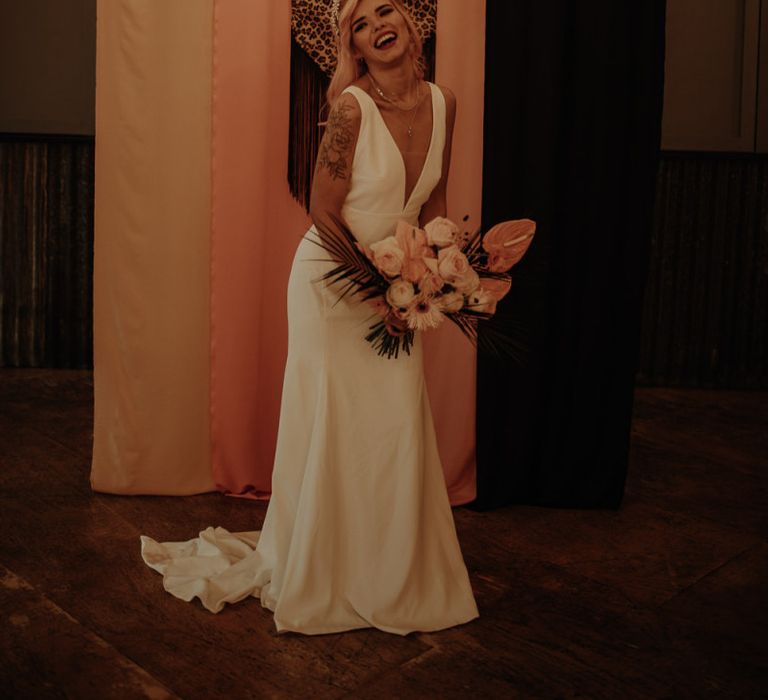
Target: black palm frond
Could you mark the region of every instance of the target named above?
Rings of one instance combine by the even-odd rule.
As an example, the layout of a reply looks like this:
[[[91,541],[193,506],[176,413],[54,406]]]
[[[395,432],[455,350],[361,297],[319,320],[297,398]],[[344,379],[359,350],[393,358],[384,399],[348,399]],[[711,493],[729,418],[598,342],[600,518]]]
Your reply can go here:
[[[406,354],[410,354],[410,349],[413,344],[414,336],[413,331],[408,331],[402,336],[391,336],[387,329],[386,325],[383,321],[379,321],[370,328],[370,332],[365,338],[377,351],[378,355],[382,356],[386,355],[388,359],[397,358],[402,344],[402,349]]]
[[[482,248],[482,237],[480,229],[477,229],[464,244],[461,248],[461,252],[466,256],[472,266],[474,267],[479,263],[483,262],[486,256],[485,252]]]
[[[349,294],[362,294],[364,298],[372,298],[388,286],[388,282],[360,249],[354,235],[341,219],[333,215],[328,215],[334,225],[316,224],[307,235],[308,240],[317,245],[329,254],[330,258],[321,261],[336,263],[336,266],[327,271],[316,280],[335,285],[342,283],[338,290],[339,296],[336,303]]]
[[[478,350],[497,357],[511,359],[522,364],[525,356],[530,350],[530,332],[527,326],[515,321],[508,313],[498,310],[494,316],[483,323],[478,332]]]
[[[528,345],[519,329],[513,334],[513,325],[509,319],[496,315],[475,311],[470,308],[464,307],[461,311],[445,314],[480,351],[499,357],[505,357],[520,361]]]

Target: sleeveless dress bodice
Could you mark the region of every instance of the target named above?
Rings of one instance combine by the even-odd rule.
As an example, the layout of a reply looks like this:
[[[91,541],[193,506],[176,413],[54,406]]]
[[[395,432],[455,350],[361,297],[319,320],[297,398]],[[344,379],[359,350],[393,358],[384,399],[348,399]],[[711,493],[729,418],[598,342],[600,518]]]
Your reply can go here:
[[[186,602],[197,596],[211,613],[252,595],[273,613],[277,631],[323,634],[373,626],[402,636],[413,631],[434,631],[464,623],[479,616],[457,536],[438,449],[423,369],[421,341],[418,337],[410,353],[391,360],[378,355],[364,338],[372,324],[370,306],[352,297],[338,303],[338,292],[317,279],[333,265],[310,238],[311,228],[298,244],[287,287],[288,345],[270,500],[261,531],[233,532],[212,525],[191,541],[161,543],[141,535],[143,561],[163,575],[165,589]],[[417,224],[421,209],[440,179],[445,135],[445,103],[441,90],[431,83],[433,123],[429,152],[413,191],[405,203],[406,172],[403,159],[374,101],[358,87],[347,88],[358,100],[363,114],[352,169],[350,188],[341,212],[356,237],[366,246],[393,233],[399,218]]]
[[[406,175],[403,157],[376,104],[367,92],[356,86],[347,87],[344,91],[355,96],[361,107],[361,123],[353,160],[350,188],[341,211],[342,216],[361,243],[367,245],[391,234],[398,220],[403,219],[417,226],[420,210],[441,178],[445,133],[445,101],[441,90],[432,83],[427,83],[431,92],[432,116],[432,133],[424,167],[406,203]]]

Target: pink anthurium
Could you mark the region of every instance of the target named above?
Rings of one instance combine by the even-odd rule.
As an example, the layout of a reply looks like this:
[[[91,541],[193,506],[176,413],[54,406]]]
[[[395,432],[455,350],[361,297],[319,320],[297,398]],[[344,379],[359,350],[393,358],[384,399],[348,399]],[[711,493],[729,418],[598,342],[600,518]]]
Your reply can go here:
[[[427,269],[423,258],[427,257],[433,254],[428,244],[426,233],[422,230],[401,220],[397,223],[395,238],[405,254],[401,275],[406,280],[415,283],[423,276]]]
[[[497,302],[504,298],[509,291],[511,286],[511,278],[499,279],[481,277],[481,285]]]
[[[483,238],[483,247],[489,254],[488,270],[495,272],[506,272],[522,258],[530,245],[536,229],[536,223],[529,219],[517,219],[503,222],[492,227]]]

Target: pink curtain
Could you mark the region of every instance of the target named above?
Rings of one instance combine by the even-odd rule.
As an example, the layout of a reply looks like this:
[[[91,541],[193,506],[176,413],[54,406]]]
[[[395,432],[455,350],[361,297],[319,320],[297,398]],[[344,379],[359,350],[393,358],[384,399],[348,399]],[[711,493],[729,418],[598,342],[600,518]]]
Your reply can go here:
[[[213,119],[213,187],[211,305],[211,403],[213,472],[217,487],[231,494],[261,499],[269,496],[283,371],[286,353],[285,290],[294,248],[310,223],[301,208],[289,196],[286,180],[289,96],[290,35],[290,3],[246,0],[215,0]],[[460,104],[454,147],[454,163],[449,187],[450,215],[459,220],[467,213],[477,226],[480,211],[483,60],[484,3],[443,0],[439,5],[437,80],[453,88]],[[453,329],[447,327],[426,346],[429,387],[451,503],[464,503],[475,497],[474,431],[475,359],[471,346]]]

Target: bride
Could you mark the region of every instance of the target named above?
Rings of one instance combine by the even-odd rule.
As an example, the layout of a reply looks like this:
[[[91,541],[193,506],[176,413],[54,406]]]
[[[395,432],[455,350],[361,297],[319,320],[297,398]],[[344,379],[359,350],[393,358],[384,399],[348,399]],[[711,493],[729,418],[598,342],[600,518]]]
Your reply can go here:
[[[338,291],[317,281],[332,265],[311,239],[314,225],[297,246],[288,284],[288,347],[271,496],[261,531],[231,533],[222,527],[209,527],[192,541],[160,543],[141,535],[143,561],[163,575],[165,590],[185,601],[198,597],[211,613],[252,595],[271,611],[277,632],[321,634],[371,627],[402,635],[415,631],[435,631],[467,622],[479,616],[457,535],[438,452],[423,370],[422,345],[418,336],[410,354],[391,359],[379,356],[365,340],[373,310],[353,297],[339,301]],[[328,91],[330,111],[314,174],[310,213],[316,228],[331,227],[335,216],[344,221],[359,241],[368,246],[392,234],[399,219],[418,226],[446,213],[446,187],[456,106],[452,92],[424,80],[420,38],[406,7],[400,0],[349,0],[332,3],[332,21],[337,37],[337,66]]]

